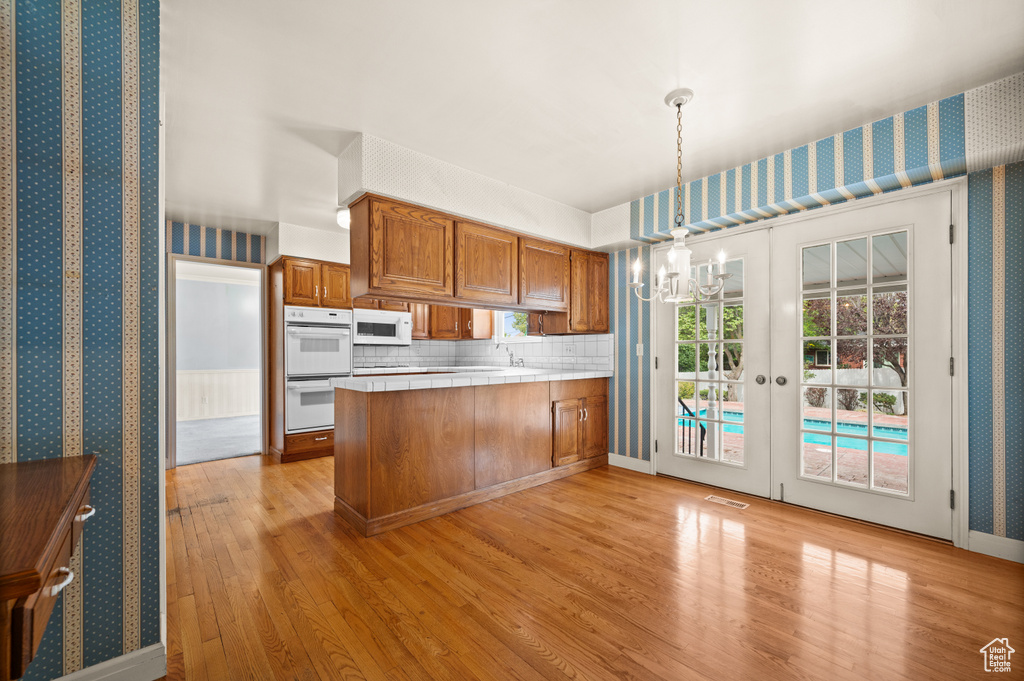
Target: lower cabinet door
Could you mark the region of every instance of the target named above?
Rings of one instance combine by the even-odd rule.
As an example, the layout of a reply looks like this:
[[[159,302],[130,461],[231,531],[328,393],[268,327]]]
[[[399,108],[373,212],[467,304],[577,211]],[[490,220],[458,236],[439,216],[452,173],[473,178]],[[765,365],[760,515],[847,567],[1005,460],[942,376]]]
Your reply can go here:
[[[588,458],[608,454],[608,407],[607,398],[603,396],[586,397],[583,401],[583,428],[584,434],[583,438],[584,448],[583,457]]]
[[[559,400],[553,403],[553,435],[552,458],[553,467],[575,462],[581,458],[582,422],[583,412],[581,408],[581,400],[577,399]]]

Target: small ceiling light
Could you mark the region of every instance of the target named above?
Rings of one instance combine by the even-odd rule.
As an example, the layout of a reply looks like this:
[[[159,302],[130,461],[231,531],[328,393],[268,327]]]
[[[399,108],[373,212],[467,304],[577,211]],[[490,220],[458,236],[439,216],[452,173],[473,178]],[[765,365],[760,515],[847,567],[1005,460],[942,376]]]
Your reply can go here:
[[[637,259],[633,266],[633,280],[629,285],[640,300],[647,302],[655,299],[672,304],[693,300],[704,301],[716,296],[723,290],[725,281],[731,274],[724,272],[726,259],[724,249],[718,256],[718,274],[714,274],[713,261],[709,259],[706,268],[706,281],[703,285],[696,279],[690,278],[691,251],[685,246],[685,237],[689,233],[685,226],[683,211],[682,156],[682,106],[694,98],[694,92],[686,87],[670,92],[665,98],[665,104],[676,109],[677,119],[677,180],[676,209],[672,233],[674,244],[667,254],[669,269],[661,267],[658,272],[652,297],[643,298],[640,291],[644,284],[640,282],[641,261]]]
[[[350,229],[350,212],[348,208],[344,207],[341,207],[337,209],[336,219],[338,226],[344,229]]]

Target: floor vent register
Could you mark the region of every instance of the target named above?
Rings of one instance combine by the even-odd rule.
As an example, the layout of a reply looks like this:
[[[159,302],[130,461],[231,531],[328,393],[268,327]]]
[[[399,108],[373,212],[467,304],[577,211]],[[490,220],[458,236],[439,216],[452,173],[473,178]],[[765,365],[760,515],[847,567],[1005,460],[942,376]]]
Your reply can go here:
[[[705,500],[724,505],[739,509],[745,509],[749,507],[749,504],[736,501],[714,495],[705,496]]]

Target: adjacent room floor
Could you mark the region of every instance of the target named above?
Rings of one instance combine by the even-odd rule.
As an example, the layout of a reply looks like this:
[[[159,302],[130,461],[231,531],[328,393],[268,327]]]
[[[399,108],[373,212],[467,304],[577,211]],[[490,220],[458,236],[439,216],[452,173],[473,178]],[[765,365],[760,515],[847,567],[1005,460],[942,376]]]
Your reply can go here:
[[[261,452],[261,427],[259,414],[247,416],[181,421],[177,421],[176,438],[176,465],[180,466],[190,464],[253,454]]]
[[[276,466],[261,456],[184,467],[167,472],[168,575],[168,679],[563,679],[961,679],[985,676],[980,648],[996,637],[1024,642],[1024,566],[925,539],[761,499],[724,493],[751,504],[745,511],[704,501],[710,487],[604,467],[366,539],[333,513],[333,462],[331,457]]]

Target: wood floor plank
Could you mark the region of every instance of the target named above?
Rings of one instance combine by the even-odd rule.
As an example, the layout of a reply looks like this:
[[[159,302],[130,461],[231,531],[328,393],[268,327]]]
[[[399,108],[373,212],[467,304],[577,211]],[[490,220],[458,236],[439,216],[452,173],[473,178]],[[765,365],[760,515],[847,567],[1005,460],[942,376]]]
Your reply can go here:
[[[705,502],[709,487],[603,467],[370,538],[363,538],[333,513],[333,461],[329,458],[277,465],[257,456],[182,467],[168,472],[168,679],[272,678],[311,681],[345,678],[416,680],[692,679],[696,681],[822,679],[960,679],[983,675],[978,649],[996,636],[1024,641],[1024,566],[957,549],[943,543],[757,498],[735,495],[750,505],[745,511]]]

